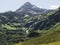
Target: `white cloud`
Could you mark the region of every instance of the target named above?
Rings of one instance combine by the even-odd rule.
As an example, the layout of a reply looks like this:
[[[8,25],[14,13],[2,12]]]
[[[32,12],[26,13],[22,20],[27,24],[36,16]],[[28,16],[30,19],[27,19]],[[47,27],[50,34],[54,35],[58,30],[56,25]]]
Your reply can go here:
[[[51,5],[49,9],[57,9],[59,6],[60,5]]]

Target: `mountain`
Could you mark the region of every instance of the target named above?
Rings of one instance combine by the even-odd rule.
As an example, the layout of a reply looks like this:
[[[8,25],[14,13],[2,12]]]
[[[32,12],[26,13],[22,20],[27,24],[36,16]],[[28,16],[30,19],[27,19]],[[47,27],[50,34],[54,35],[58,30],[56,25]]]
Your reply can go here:
[[[42,26],[43,26],[43,29],[41,29],[40,31],[38,30],[38,32],[40,32],[40,34],[39,37],[34,37],[34,38],[32,38],[30,40],[27,40],[28,41],[22,42],[22,43],[18,43],[16,45],[60,45],[60,8],[54,12],[53,14],[49,13],[49,16],[46,18],[46,20],[44,20],[40,23],[40,22],[38,22],[39,24],[36,24],[37,26],[34,28],[39,27],[41,25],[41,23],[43,23]],[[48,28],[49,27],[49,29],[46,30],[44,30],[45,25]],[[34,33],[30,33],[30,37],[32,35],[34,36],[33,34],[34,34]],[[38,36],[38,35],[35,35],[35,36]],[[37,34],[35,33],[35,34]],[[44,22],[44,23],[43,22]],[[41,27],[40,28],[41,28]],[[35,31],[34,31],[35,32]]]
[[[1,34],[4,34],[2,33],[6,34],[6,38],[7,36],[7,40],[10,44],[10,42],[16,42],[23,41],[21,42],[26,41],[26,42],[23,43],[23,45],[30,45],[28,44],[34,45],[38,45],[39,43],[39,45],[43,43],[46,44],[44,43],[49,43],[57,41],[60,41],[60,34],[59,36],[60,32],[60,8],[59,8],[55,10],[51,10],[43,9],[39,8],[34,5],[30,4],[32,3],[26,2],[24,5],[15,11],[13,12],[14,11],[9,11],[4,13],[0,13],[0,31],[2,31]],[[21,33],[23,34],[17,34],[21,32],[17,32],[23,30]],[[7,34],[10,30],[11,33],[12,31],[12,34],[10,33],[11,34]],[[1,40],[2,38],[3,37],[4,39],[5,36],[2,36],[1,38],[1,36],[0,34]],[[6,31],[8,32],[6,33],[5,31]],[[28,40],[28,43],[27,41]]]
[[[38,7],[28,2],[25,3],[25,4],[18,9],[17,8],[16,13],[18,13],[26,15],[37,15],[42,14],[47,12],[47,9],[38,8]]]
[[[0,28],[4,29],[13,30],[23,29],[24,31],[24,28],[30,31],[31,30],[39,30],[37,29],[42,30],[42,29],[47,30],[48,29],[58,22],[59,22],[60,16],[58,15],[60,15],[59,11],[54,11],[56,10],[52,11],[54,10],[41,9],[37,7],[36,6],[31,4],[28,2],[26,2],[23,6],[14,12],[10,11],[4,13],[0,13]],[[35,12],[37,13],[33,13],[33,11]],[[59,9],[58,8],[58,10],[59,10]],[[32,12],[32,13],[31,14],[31,12]],[[41,15],[41,13],[42,13],[42,14]],[[28,17],[28,15],[29,15],[29,16]],[[33,15],[33,16],[32,17],[32,15]]]
[[[1,27],[0,28],[3,28],[3,29],[8,29],[8,30],[17,30],[17,29],[20,29],[20,27],[23,27],[26,28],[26,25],[28,25],[28,27],[27,28],[29,28],[33,24],[33,22],[38,22],[41,21],[42,19],[40,18],[43,17],[43,15],[47,14],[48,12],[51,12],[52,10],[42,9],[37,7],[37,6],[33,5],[30,3],[29,2],[26,2],[23,6],[18,9],[16,11],[13,12],[13,11],[9,11],[4,13],[0,13],[0,23],[1,23]],[[36,16],[37,16],[37,19]],[[30,23],[32,23],[30,24]],[[42,16],[41,15],[42,15]],[[40,16],[41,16],[41,17]],[[38,19],[39,18],[39,19]],[[8,27],[8,28],[7,28]]]

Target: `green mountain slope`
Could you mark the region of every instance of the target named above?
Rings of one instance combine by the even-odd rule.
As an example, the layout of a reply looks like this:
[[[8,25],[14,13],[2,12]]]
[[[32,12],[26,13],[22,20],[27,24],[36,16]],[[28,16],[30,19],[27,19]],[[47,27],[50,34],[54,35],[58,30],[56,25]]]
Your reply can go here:
[[[46,32],[46,33],[41,36],[37,38],[33,38],[30,40],[23,42],[22,44],[18,43],[17,45],[53,45],[51,44],[55,45],[54,44],[56,45],[57,44],[58,45],[60,44],[59,41],[60,43],[60,23],[56,23],[58,24],[54,25],[54,27],[53,27],[47,31]],[[55,43],[56,43],[56,44],[55,44]]]

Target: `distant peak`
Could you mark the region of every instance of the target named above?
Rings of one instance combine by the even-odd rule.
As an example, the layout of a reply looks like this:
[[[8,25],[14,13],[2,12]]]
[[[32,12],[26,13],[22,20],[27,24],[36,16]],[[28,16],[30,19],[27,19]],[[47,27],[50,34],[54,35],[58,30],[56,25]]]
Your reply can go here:
[[[25,4],[32,4],[30,2],[26,2]]]
[[[21,13],[24,14],[22,13],[29,14],[33,14],[31,15],[37,14],[41,14],[39,13],[44,11],[45,13],[45,9],[41,9],[36,6],[35,5],[30,3],[31,2],[27,2],[23,4],[20,8],[16,10],[17,13]]]
[[[33,5],[29,2],[27,2],[23,5]]]

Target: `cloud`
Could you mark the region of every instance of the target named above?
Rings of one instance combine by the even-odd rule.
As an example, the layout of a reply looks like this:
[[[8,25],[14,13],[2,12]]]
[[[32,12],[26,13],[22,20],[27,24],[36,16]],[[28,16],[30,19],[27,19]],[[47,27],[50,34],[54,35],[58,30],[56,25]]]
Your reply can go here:
[[[49,9],[57,9],[59,6],[60,5],[51,5]]]

